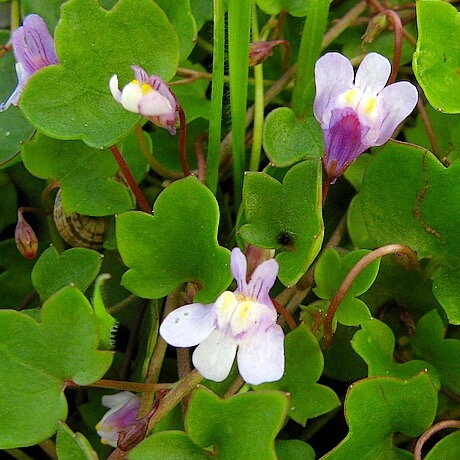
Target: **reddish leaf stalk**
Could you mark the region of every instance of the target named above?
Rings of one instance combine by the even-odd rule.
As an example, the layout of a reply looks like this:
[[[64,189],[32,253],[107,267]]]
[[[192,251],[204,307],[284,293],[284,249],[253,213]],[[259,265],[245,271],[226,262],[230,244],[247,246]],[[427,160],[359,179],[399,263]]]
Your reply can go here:
[[[101,379],[91,384],[85,386],[104,388],[118,390],[122,391],[145,392],[154,392],[160,390],[166,389],[170,389],[173,384],[155,384],[149,383],[133,382]]]
[[[291,330],[292,330],[296,329],[297,325],[291,315],[277,300],[273,299],[271,299],[277,311],[283,318],[289,326]]]
[[[142,211],[151,214],[151,209],[141,190],[138,185],[133,176],[128,166],[120,152],[118,148],[114,145],[109,148],[111,152],[118,164],[123,174],[139,205]]]
[[[396,80],[397,75],[399,71],[402,50],[403,28],[401,20],[398,14],[394,10],[388,9],[383,12],[391,22],[393,26],[394,32],[394,48],[392,65],[391,72],[390,76],[387,83],[388,85],[394,83]]]
[[[383,256],[390,254],[398,254],[407,256],[412,266],[417,266],[418,262],[416,253],[409,246],[398,244],[391,244],[379,248],[366,255],[359,261],[353,267],[345,278],[331,302],[328,308],[324,321],[325,341],[324,348],[327,348],[331,345],[333,333],[333,319],[336,312],[352,284],[364,268]]]
[[[425,107],[420,97],[417,103],[417,108],[422,119],[423,124],[428,138],[431,146],[432,152],[437,158],[441,160],[441,153],[440,153],[436,137],[429,117]]]
[[[205,183],[206,177],[206,163],[203,144],[208,135],[207,133],[200,134],[195,140],[195,149],[197,161],[198,171],[198,179],[203,183]]]
[[[414,452],[414,460],[422,460],[422,449],[424,445],[431,437],[431,436],[440,431],[449,428],[455,428],[460,429],[460,420],[446,420],[435,424],[428,429],[418,440],[415,447]]]
[[[188,162],[186,149],[187,131],[187,127],[185,114],[181,106],[178,104],[178,111],[180,123],[179,146],[179,157],[184,175],[189,176],[191,172]]]

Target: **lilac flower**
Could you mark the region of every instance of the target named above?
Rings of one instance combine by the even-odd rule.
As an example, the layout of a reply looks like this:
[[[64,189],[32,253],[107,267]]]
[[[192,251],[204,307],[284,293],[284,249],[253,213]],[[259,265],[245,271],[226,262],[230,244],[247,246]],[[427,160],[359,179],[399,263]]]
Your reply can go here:
[[[328,178],[332,182],[343,173],[346,169],[359,155],[372,146],[378,146],[386,143],[396,128],[412,111],[417,103],[418,95],[415,86],[408,82],[398,82],[385,87],[391,71],[391,65],[386,58],[376,53],[367,54],[358,69],[355,77],[352,65],[348,59],[338,53],[328,53],[317,61],[315,70],[316,96],[314,103],[314,113],[323,130],[325,142],[325,152],[323,162]]]
[[[178,106],[174,95],[160,77],[153,75],[148,76],[146,72],[141,68],[137,66],[132,66],[136,78],[129,83],[120,92],[117,75],[113,75],[109,82],[109,87],[112,94],[116,101],[129,111],[140,114],[148,119],[158,126],[165,128],[173,135],[176,133],[176,126],[178,123]]]
[[[111,395],[102,396],[102,405],[110,409],[103,417],[96,426],[97,432],[101,438],[102,443],[116,447],[119,433],[120,431],[134,423],[136,419],[140,403],[140,398],[136,395],[128,391],[124,391]]]
[[[58,60],[56,55],[53,38],[49,32],[43,18],[35,14],[31,14],[24,19],[23,25],[14,32],[11,41],[15,57],[17,62],[15,67],[18,79],[18,84],[16,88],[9,98],[4,104],[0,104],[0,111],[4,111],[11,105],[17,105],[23,90],[30,77],[39,70],[50,65],[57,64]]]
[[[277,314],[269,296],[269,291],[275,282],[278,271],[278,263],[273,259],[264,262],[255,269],[249,282],[247,280],[247,260],[239,249],[234,248],[231,257],[231,267],[232,273],[237,282],[236,292],[227,291],[220,295],[214,304],[204,305],[197,303],[181,307],[169,314],[160,326],[160,333],[166,342],[177,347],[190,347],[199,344],[192,356],[193,363],[197,369],[205,378],[215,381],[222,381],[229,375],[236,353],[239,371],[244,380],[252,385],[279,380],[284,372],[284,335],[282,329],[276,322]]]

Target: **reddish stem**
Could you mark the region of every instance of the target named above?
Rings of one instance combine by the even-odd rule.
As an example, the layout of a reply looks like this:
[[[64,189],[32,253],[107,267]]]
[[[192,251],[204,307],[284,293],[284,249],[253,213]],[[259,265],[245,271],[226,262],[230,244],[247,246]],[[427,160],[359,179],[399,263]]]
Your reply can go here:
[[[114,145],[110,147],[110,150],[118,164],[123,174],[139,205],[142,211],[151,214],[151,209],[149,205],[137,183],[131,173],[128,166],[120,152],[118,148]]]
[[[414,452],[414,460],[422,460],[422,449],[425,443],[430,439],[432,435],[444,429],[451,428],[455,428],[460,429],[460,420],[446,420],[438,423],[430,427],[418,440],[415,447]]]
[[[208,135],[207,133],[203,133],[195,138],[195,148],[197,161],[198,171],[198,179],[203,183],[205,183],[206,175],[206,163],[203,144],[205,139],[207,139]]]
[[[324,320],[325,341],[324,348],[327,348],[331,345],[333,333],[333,319],[336,312],[352,284],[356,279],[363,269],[382,256],[390,254],[403,254],[407,256],[413,266],[418,264],[416,253],[409,246],[398,244],[390,244],[377,249],[368,254],[355,264],[346,277],[339,288],[336,294],[331,301]]]
[[[323,181],[322,188],[322,202],[323,206],[324,206],[328,193],[330,186],[330,180],[328,177],[327,179]]]
[[[297,325],[291,315],[279,302],[272,298],[273,299],[271,299],[277,311],[284,319],[289,326],[291,330],[292,330],[296,329]]]
[[[179,148],[179,157],[184,175],[189,176],[191,172],[188,162],[186,149],[187,131],[187,127],[185,114],[181,106],[178,104],[178,111],[180,123]]]
[[[419,112],[421,118],[428,138],[431,146],[432,152],[440,161],[441,159],[441,153],[440,153],[436,137],[429,117],[425,107],[420,97],[417,103],[417,108]]]
[[[399,71],[402,49],[403,32],[403,28],[401,20],[398,14],[394,10],[388,9],[383,12],[391,22],[393,26],[394,32],[394,49],[392,65],[391,73],[387,83],[388,85],[394,83],[396,80],[397,75]]]

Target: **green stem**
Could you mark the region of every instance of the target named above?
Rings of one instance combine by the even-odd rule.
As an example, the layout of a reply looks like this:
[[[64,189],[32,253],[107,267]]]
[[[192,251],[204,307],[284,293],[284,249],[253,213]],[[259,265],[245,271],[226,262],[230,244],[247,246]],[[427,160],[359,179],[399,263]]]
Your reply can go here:
[[[303,30],[297,64],[296,82],[294,88],[292,96],[292,107],[297,117],[299,117],[305,114],[311,115],[313,111],[314,85],[314,66],[320,54],[323,37],[327,22],[329,9],[329,0],[309,0],[309,8]]]
[[[34,459],[19,449],[15,448],[16,449],[5,449],[5,452],[9,454],[12,457],[17,460],[32,460]]]
[[[251,156],[249,169],[255,171],[259,169],[262,145],[264,114],[264,96],[263,73],[263,64],[254,66],[255,90],[254,111],[254,119],[252,145]],[[257,16],[257,8],[255,2],[253,2],[252,27],[252,38],[254,42],[259,41],[259,30]]]
[[[183,177],[183,174],[168,169],[158,162],[151,152],[146,140],[144,133],[140,124],[137,124],[134,129],[134,133],[139,146],[140,151],[150,166],[152,170],[161,176],[175,179]]]
[[[234,203],[236,209],[241,201],[242,186],[245,167],[245,128],[248,82],[248,65],[251,13],[251,9],[252,3],[247,0],[228,0],[228,48],[229,60],[230,94],[232,129],[233,136],[232,141],[233,167],[234,193]]]
[[[212,81],[211,110],[210,117],[208,146],[206,172],[206,181],[207,185],[212,192],[216,195],[218,180],[218,173],[222,124],[222,110],[223,98],[224,76],[225,42],[225,13],[224,0],[214,0],[214,45]]]
[[[19,26],[21,17],[20,12],[20,4],[19,0],[12,0],[10,8],[11,8],[10,13],[10,28],[12,34]]]

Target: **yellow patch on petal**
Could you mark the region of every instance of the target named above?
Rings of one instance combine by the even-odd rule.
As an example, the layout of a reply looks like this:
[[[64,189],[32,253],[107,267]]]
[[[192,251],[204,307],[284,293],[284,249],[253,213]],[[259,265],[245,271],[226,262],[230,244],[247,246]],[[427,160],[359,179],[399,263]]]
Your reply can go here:
[[[357,99],[358,99],[360,95],[360,91],[357,88],[353,88],[353,89],[346,91],[343,95],[345,103],[349,106],[353,106],[357,103]]]
[[[133,79],[131,82],[131,84],[134,84],[140,86],[139,81],[137,79]]]
[[[374,97],[369,97],[365,103],[363,107],[364,111],[369,114],[375,109],[376,105],[376,98]]]
[[[145,95],[153,91],[154,91],[152,87],[149,84],[145,83],[141,85],[142,94]]]

